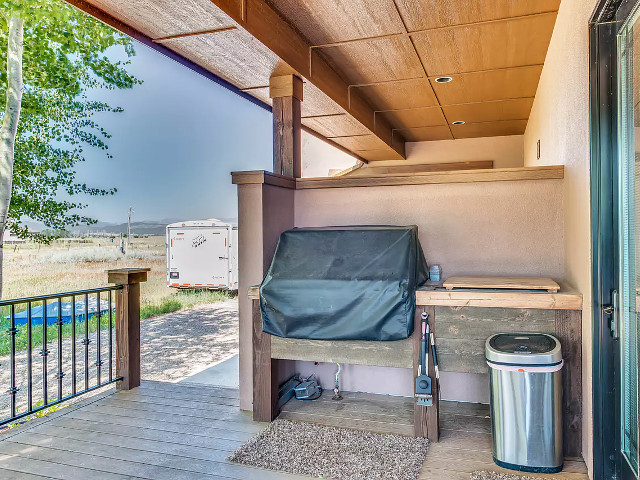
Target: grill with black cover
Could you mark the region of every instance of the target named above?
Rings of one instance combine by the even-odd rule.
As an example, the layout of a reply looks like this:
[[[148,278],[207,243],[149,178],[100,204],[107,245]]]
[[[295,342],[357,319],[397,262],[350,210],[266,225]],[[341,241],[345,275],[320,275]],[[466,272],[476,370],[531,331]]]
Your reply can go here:
[[[264,332],[281,337],[322,340],[363,340],[388,341],[404,339],[412,335],[416,288],[427,280],[428,267],[419,241],[417,226],[350,226],[346,227],[298,228],[281,233],[271,266],[260,287],[260,303]]]

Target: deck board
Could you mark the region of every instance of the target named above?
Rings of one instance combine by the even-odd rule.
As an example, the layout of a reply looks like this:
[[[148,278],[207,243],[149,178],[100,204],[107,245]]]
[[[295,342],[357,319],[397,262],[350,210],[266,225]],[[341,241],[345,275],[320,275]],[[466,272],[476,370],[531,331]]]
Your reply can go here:
[[[414,414],[413,403],[410,398],[385,395],[361,394],[355,394],[351,392],[343,392],[343,399],[338,401],[330,399],[333,393],[329,390],[325,390],[318,401],[304,401],[292,400],[283,406],[279,418],[289,420],[304,421],[317,424],[386,433],[406,435],[413,435],[414,427]]]
[[[235,433],[243,437],[257,433],[262,430],[263,426],[246,423],[218,421],[207,421],[198,423],[188,422],[176,415],[169,416],[141,411],[124,411],[117,409],[107,409],[99,407],[96,409],[90,409],[86,411],[69,413],[69,417],[83,419],[91,421],[99,421],[130,426],[136,428],[146,428],[173,431],[177,433],[198,435],[202,434],[213,435],[220,435],[220,438],[226,438]]]
[[[176,392],[170,391],[165,391],[157,389],[141,389],[137,394],[133,392],[123,391],[118,394],[123,398],[128,398],[134,396],[149,398],[159,398],[190,401],[207,403],[221,405],[227,405],[239,407],[239,398],[217,396],[206,394],[180,391]]]
[[[166,443],[172,445],[188,447],[197,449],[233,451],[242,445],[247,438],[251,438],[254,434],[244,434],[238,439],[221,438],[210,435],[187,435],[165,430],[158,430],[150,428],[131,430],[130,426],[83,420],[65,417],[60,419],[53,425],[48,425],[31,431],[38,433],[48,432],[53,436],[78,438],[82,432],[91,433],[94,437],[103,434],[118,438],[119,444],[125,444],[131,439],[143,442],[149,441]],[[100,443],[102,439],[95,440]]]
[[[47,477],[26,473],[21,472],[13,470],[8,470],[0,467],[0,478],[7,480],[41,480],[49,478]]]
[[[250,415],[237,409],[237,390],[193,385],[146,382],[140,388],[127,392],[112,392],[59,411],[46,418],[28,423],[0,437],[0,478],[8,480],[85,480],[90,477],[105,480],[143,479],[150,480],[255,480],[302,480],[311,478],[232,464],[226,460],[230,453],[266,427],[265,423],[252,422]],[[491,457],[491,437],[487,432],[488,406],[442,401],[443,429],[440,443],[432,443],[419,479],[468,480],[472,471],[481,469],[504,471],[493,464]],[[337,402],[330,400],[330,392],[315,402],[292,401],[285,405],[283,417],[351,427],[362,426],[373,430],[399,433],[412,432],[412,400],[408,398],[345,392],[343,401]],[[564,471],[554,477],[562,480],[587,480],[586,469],[582,460],[567,460]]]

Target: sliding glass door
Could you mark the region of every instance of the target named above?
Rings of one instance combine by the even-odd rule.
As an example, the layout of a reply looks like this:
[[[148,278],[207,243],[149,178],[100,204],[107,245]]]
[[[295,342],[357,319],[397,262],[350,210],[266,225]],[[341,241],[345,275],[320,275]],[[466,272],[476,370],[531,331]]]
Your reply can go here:
[[[619,305],[612,318],[614,334],[619,337],[620,353],[620,415],[621,419],[620,452],[623,461],[622,470],[627,472],[624,476],[638,477],[638,438],[639,434],[638,415],[638,305],[640,262],[640,18],[640,11],[636,8],[624,22],[618,36],[618,123],[619,201]]]
[[[594,479],[637,480],[639,471],[638,322],[640,280],[640,0],[602,0],[593,15],[590,28],[591,143],[592,250],[593,258],[593,396],[594,449],[593,456]]]

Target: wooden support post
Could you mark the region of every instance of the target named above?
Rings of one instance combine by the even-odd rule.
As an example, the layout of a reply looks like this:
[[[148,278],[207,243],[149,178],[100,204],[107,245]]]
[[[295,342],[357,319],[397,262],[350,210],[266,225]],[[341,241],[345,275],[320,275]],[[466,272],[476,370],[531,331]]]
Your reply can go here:
[[[124,287],[116,294],[116,320],[115,324],[116,334],[116,376],[124,378],[117,383],[117,389],[128,390],[138,387],[141,379],[140,370],[140,282],[146,282],[149,268],[132,268],[128,269],[108,270],[108,282]]]
[[[271,357],[271,335],[264,333],[262,329],[262,320],[259,299],[252,299],[253,349],[253,421],[271,422],[277,415],[278,387],[274,369],[275,365]]]
[[[285,75],[283,76],[275,76],[270,78],[269,94],[272,99],[273,125],[273,142],[274,156],[273,173],[290,177],[301,178],[301,102],[303,98],[303,84],[301,79],[294,75]]]
[[[582,457],[582,327],[582,312],[578,310],[555,310],[555,334],[561,344],[564,363],[562,374],[563,394],[563,449],[565,457]]]
[[[434,442],[439,442],[439,399],[438,385],[435,375],[435,367],[429,350],[429,365],[428,374],[432,380],[432,387],[433,405],[429,407],[421,406],[414,403],[414,433],[416,437],[425,437]],[[429,326],[435,335],[435,306],[417,306],[414,319],[413,350],[414,376],[417,375],[417,371],[420,360],[422,331],[421,328],[421,316],[424,311],[429,315]]]

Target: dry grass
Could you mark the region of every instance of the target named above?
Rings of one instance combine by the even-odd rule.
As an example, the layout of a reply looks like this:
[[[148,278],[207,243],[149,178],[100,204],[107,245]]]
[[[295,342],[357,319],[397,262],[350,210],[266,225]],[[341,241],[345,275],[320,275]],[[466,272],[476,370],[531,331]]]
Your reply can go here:
[[[162,306],[178,301],[182,308],[217,301],[227,297],[215,292],[192,293],[178,292],[166,286],[165,242],[163,235],[145,238],[132,238],[130,250],[136,252],[136,258],[117,258],[118,240],[112,242],[108,239],[62,239],[49,246],[30,243],[19,245],[5,245],[5,254],[3,292],[3,299],[18,298],[106,286],[107,282],[106,270],[127,267],[151,267],[148,281],[141,285],[142,304],[163,311]],[[110,260],[96,261],[81,261],[97,258]],[[99,254],[100,249],[105,251],[104,255]],[[81,250],[86,250],[87,255],[83,255]],[[66,259],[81,259],[74,262]],[[57,261],[45,261],[50,258]]]

